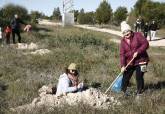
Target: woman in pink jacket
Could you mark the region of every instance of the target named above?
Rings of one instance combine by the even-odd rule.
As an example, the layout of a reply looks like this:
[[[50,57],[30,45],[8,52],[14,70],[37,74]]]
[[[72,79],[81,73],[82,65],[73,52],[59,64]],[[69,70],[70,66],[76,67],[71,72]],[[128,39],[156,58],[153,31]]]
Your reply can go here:
[[[122,90],[127,96],[127,92],[126,92],[128,84],[130,79],[133,74],[134,71],[136,71],[137,90],[137,95],[139,95],[143,92],[144,86],[144,77],[143,79],[144,74],[146,71],[146,67],[148,63],[149,59],[146,49],[147,50],[149,46],[149,44],[145,37],[139,32],[134,32],[132,31],[130,26],[125,22],[122,22],[121,25],[121,29],[123,36],[122,41],[121,39],[120,50],[120,56],[121,72],[123,72],[122,89]],[[126,68],[125,68],[126,66],[132,58],[134,58],[130,65]]]

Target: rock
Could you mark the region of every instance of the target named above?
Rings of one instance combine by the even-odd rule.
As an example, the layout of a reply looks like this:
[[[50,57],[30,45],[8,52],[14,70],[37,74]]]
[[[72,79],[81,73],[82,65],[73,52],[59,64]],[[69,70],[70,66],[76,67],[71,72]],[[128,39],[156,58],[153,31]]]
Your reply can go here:
[[[113,103],[115,100],[115,98],[114,97],[110,97],[110,99]]]
[[[99,100],[101,101],[98,101],[97,105],[100,106],[103,104],[103,101]]]
[[[22,50],[26,49],[30,50],[37,49],[39,47],[34,43],[33,42],[29,44],[29,45],[25,43],[19,43],[15,44],[17,49],[22,49]]]
[[[17,45],[17,49],[27,49],[28,48],[28,44],[24,43],[18,43]]]
[[[42,55],[52,52],[50,50],[46,49],[41,49],[37,50],[33,52],[31,52],[31,54],[38,55]]]
[[[38,45],[32,42],[33,43],[31,43],[28,45],[28,49],[32,49],[31,50],[39,48],[38,47]]]
[[[40,98],[34,98],[31,104],[32,104],[33,107],[35,107],[36,103],[39,102]]]
[[[41,86],[43,87],[38,90],[39,94],[43,93],[43,92],[47,94],[52,94],[52,89],[53,85],[50,85],[46,86]]]
[[[43,92],[38,95],[41,97],[43,96],[46,95],[46,92]]]

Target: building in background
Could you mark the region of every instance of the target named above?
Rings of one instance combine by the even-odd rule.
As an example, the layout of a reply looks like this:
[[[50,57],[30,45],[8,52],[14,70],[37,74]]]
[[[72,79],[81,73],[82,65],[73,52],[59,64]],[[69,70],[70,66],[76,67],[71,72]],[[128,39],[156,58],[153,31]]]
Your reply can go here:
[[[74,14],[73,10],[74,12],[74,7],[73,0],[63,0],[63,7],[62,20],[63,26],[72,25],[74,25]]]

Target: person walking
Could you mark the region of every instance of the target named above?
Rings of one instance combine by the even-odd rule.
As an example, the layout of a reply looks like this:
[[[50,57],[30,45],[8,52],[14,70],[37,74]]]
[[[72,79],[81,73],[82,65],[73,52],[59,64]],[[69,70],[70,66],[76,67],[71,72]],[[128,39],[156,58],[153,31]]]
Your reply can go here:
[[[128,88],[129,81],[132,76],[134,71],[136,71],[136,75],[137,89],[137,95],[138,95],[142,94],[144,87],[144,76],[143,78],[145,71],[146,73],[146,68],[149,61],[149,57],[146,50],[149,48],[149,44],[146,38],[139,32],[134,32],[132,31],[130,26],[126,23],[121,23],[121,29],[123,36],[121,40],[120,47],[120,56],[121,72],[123,72],[122,86],[122,90],[126,96],[127,94],[128,96],[127,86]],[[126,68],[125,67],[131,60],[132,58],[133,60],[130,65]]]
[[[149,24],[146,22],[144,26],[143,33],[145,38],[147,38],[149,30]]]
[[[0,26],[0,43],[2,43],[2,38],[3,38],[2,34],[2,30]]]
[[[12,31],[10,27],[11,26],[7,26],[5,29],[4,33],[5,33],[6,44],[10,44],[10,36]]]
[[[151,37],[150,35],[150,41],[155,39],[156,32],[157,28],[157,25],[155,21],[154,22],[154,19],[150,25],[149,30],[150,28],[150,33]]]
[[[139,18],[136,20],[136,27],[135,31],[138,32],[140,31],[141,26],[141,22]]]
[[[15,40],[15,33],[18,37],[18,42],[21,43],[21,39],[20,30],[20,24],[22,24],[26,25],[19,17],[16,13],[14,16],[14,18],[11,22],[12,33],[13,43],[15,44],[16,43]]]
[[[144,20],[140,15],[140,31],[142,32],[144,29],[144,24],[145,26]]]
[[[59,96],[67,94],[65,93],[70,93],[79,91],[83,89],[83,83],[79,83],[79,79],[78,78],[79,74],[77,69],[77,65],[75,63],[71,63],[66,70],[66,72],[61,75],[60,75],[57,87],[56,95]]]

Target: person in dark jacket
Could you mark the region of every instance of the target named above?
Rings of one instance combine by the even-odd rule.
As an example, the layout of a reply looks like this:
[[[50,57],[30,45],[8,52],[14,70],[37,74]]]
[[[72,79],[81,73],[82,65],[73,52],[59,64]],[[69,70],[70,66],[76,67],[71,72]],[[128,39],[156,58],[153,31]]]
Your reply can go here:
[[[146,50],[148,49],[149,45],[149,44],[146,38],[139,32],[134,32],[130,29],[132,28],[126,23],[122,23],[124,24],[121,24],[121,29],[123,36],[123,37],[121,41],[120,48],[120,56],[121,72],[123,72],[122,89],[126,96],[127,92],[127,87],[129,83],[129,81],[131,77],[132,76],[134,71],[136,71],[137,90],[137,95],[139,95],[143,92],[144,86],[144,77],[143,79],[144,74],[146,71],[146,67],[149,61],[149,57]],[[131,61],[132,58],[134,58],[130,65],[126,68],[125,68],[127,64]]]
[[[157,28],[157,23],[156,25],[155,21],[152,21],[152,22],[149,27],[151,36],[150,37],[150,41],[154,39],[155,39],[156,32]]]
[[[15,33],[18,37],[18,42],[21,43],[21,39],[20,30],[20,24],[22,24],[26,25],[18,16],[16,13],[14,16],[14,18],[11,22],[12,36],[14,45],[16,43],[15,40]]]
[[[149,24],[146,22],[144,26],[143,33],[145,38],[147,38],[149,30]]]
[[[136,20],[136,24],[135,31],[138,32],[142,29],[140,29],[141,25],[141,22],[139,18]]]

